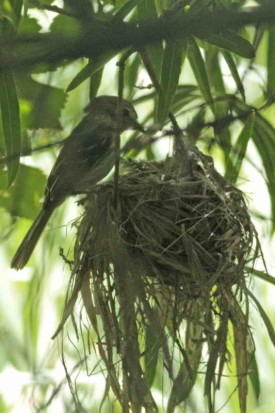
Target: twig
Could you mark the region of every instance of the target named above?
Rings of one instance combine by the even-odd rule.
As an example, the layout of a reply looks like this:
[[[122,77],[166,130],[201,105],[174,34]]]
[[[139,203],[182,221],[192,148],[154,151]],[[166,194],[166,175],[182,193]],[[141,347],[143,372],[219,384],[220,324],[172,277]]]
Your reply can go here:
[[[124,146],[118,153],[126,153],[133,149],[140,149],[140,150],[162,138],[169,136],[175,136],[175,131],[165,129],[160,137],[155,137],[151,135],[149,129],[149,134],[146,133],[142,138],[138,137],[127,142]],[[228,126],[234,122],[239,120],[243,120],[251,114],[251,111],[259,112],[262,108],[257,109],[253,107],[250,107],[249,110],[245,111],[241,114],[236,116],[230,115],[217,119],[213,121],[204,122],[196,124],[196,127],[201,129],[213,127],[222,129]],[[67,138],[34,148],[23,153],[17,153],[10,156],[0,158],[0,165],[5,164],[10,161],[17,158],[29,156],[33,153],[45,150],[52,147],[57,145],[61,145],[65,142]],[[180,133],[188,133],[190,129],[190,125],[188,125],[184,128],[180,128]],[[190,111],[188,110],[181,112],[184,113]],[[199,105],[196,107],[200,107],[203,105]],[[194,106],[192,110],[196,109]],[[266,107],[264,104],[263,109]]]
[[[123,94],[124,84],[124,76],[125,62],[128,58],[134,51],[131,49],[127,50],[117,64],[119,68],[118,91],[117,117],[116,133],[115,142],[115,161],[114,184],[114,206],[115,210],[117,209],[118,197],[118,184],[119,174],[120,152],[120,140],[121,120],[122,122],[121,115],[121,110]]]
[[[0,158],[0,165],[3,164],[4,164],[14,159],[30,156],[32,153],[41,151],[49,148],[54,146],[63,144],[67,139],[68,138],[64,138],[64,139],[59,140],[51,143],[34,148],[22,153],[16,153],[12,155],[5,157]]]
[[[59,383],[53,389],[51,393],[51,394],[46,402],[38,407],[36,411],[37,413],[41,412],[49,407],[54,400],[55,398],[61,390],[62,386],[67,382],[67,378],[66,377],[62,379],[61,379]],[[82,366],[87,359],[87,357],[86,355],[83,359],[79,360],[79,362],[74,366],[72,368],[69,374],[70,376],[78,369]]]

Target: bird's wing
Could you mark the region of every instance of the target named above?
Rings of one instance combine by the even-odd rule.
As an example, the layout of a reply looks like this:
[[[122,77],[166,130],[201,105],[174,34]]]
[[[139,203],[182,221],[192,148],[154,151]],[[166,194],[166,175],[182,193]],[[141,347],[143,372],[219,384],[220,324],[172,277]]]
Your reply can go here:
[[[79,133],[79,127],[75,129],[62,148],[48,179],[46,192],[46,196],[51,202],[60,203],[69,195],[86,192],[89,189],[84,187],[89,184],[91,186],[95,184],[105,176],[113,166],[114,160],[111,160],[111,153],[113,153],[114,133],[102,127],[95,129],[91,130],[89,134],[82,132],[83,128]]]

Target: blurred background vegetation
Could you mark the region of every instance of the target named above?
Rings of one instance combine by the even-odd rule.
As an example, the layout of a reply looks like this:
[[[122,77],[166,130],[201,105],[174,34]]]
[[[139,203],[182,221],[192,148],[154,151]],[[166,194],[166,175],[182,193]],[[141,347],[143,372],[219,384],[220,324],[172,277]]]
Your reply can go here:
[[[108,398],[100,405],[104,397],[105,375],[91,350],[82,348],[84,341],[76,337],[70,320],[63,338],[51,339],[61,317],[70,274],[69,267],[60,255],[60,247],[69,257],[73,250],[76,221],[82,211],[71,198],[56,212],[27,267],[20,273],[9,269],[10,259],[40,208],[47,176],[54,162],[62,141],[82,117],[82,110],[92,97],[98,95],[118,95],[119,69],[117,62],[125,55],[123,96],[132,101],[145,128],[163,128],[163,137],[134,155],[141,159],[156,160],[164,159],[172,150],[168,113],[173,113],[183,131],[191,136],[201,150],[214,158],[215,167],[246,194],[250,212],[259,234],[269,274],[260,262],[251,283],[255,294],[274,324],[274,279],[271,275],[274,270],[275,172],[275,27],[266,25],[275,14],[272,2],[238,0],[188,0],[97,0],[62,1],[0,0],[0,32],[1,38],[0,89],[1,119],[0,149],[1,153],[0,190],[1,265],[0,312],[0,412],[69,412],[88,411],[121,412],[118,402]],[[257,351],[258,374],[249,389],[248,412],[269,413],[275,411],[274,381],[275,369],[275,352],[256,310],[252,314],[252,325]],[[153,27],[158,15],[170,24],[168,37],[158,33],[156,42],[147,45],[149,38],[141,37],[132,50],[124,38],[120,44],[118,27],[123,27],[123,22],[138,22],[146,28]],[[217,396],[217,407],[224,412],[239,411],[234,363],[224,386]],[[189,399],[178,411],[187,412],[206,412],[199,379]],[[154,381],[154,395],[162,412],[167,400],[160,365]],[[184,18],[188,18],[187,33],[173,38],[173,29]],[[90,35],[98,39],[98,50],[85,52]],[[250,26],[245,26],[244,11],[254,14]],[[219,18],[227,16],[232,26],[221,28]],[[129,133],[123,136],[123,142],[136,135]],[[196,25],[191,22],[202,22],[203,31]],[[83,48],[78,56],[70,51]],[[207,31],[207,20],[214,15]],[[137,30],[133,23],[131,30]]]

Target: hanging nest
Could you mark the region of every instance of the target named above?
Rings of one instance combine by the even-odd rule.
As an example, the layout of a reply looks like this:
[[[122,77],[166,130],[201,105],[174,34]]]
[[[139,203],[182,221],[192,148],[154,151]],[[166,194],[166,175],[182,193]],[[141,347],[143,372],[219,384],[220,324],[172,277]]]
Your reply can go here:
[[[249,335],[246,269],[249,262],[255,260],[259,252],[255,231],[249,216],[243,194],[231,185],[215,170],[211,159],[195,149],[189,154],[187,163],[183,166],[173,157],[161,162],[125,161],[122,166],[117,189],[110,182],[97,187],[84,201],[84,213],[78,228],[73,269],[73,287],[61,325],[71,313],[79,291],[89,319],[97,338],[97,354],[107,369],[108,384],[125,412],[141,412],[142,407],[149,413],[159,411],[151,391],[157,369],[165,365],[164,382],[166,411],[170,413],[182,402],[188,399],[199,370],[204,373],[204,392],[208,400],[209,411],[214,411],[213,391],[219,388],[225,363],[230,359],[227,347],[229,321],[233,324],[234,346],[237,353],[237,378],[241,411],[245,411],[247,391],[247,375],[250,363],[247,348],[247,339]],[[204,345],[208,348],[206,361],[202,356]]]
[[[190,162],[188,174],[173,164],[171,158],[164,162],[157,163],[126,161],[123,167],[126,171],[119,181],[117,209],[114,211],[114,192],[112,184],[102,185],[87,201],[83,218],[78,233],[78,246],[76,250],[76,260],[78,260],[80,251],[88,255],[91,268],[98,260],[98,254],[103,265],[110,265],[116,255],[115,245],[123,246],[128,258],[124,265],[134,266],[139,273],[156,283],[180,289],[182,297],[193,297],[204,296],[214,285],[230,287],[234,284],[243,284],[244,269],[252,248],[254,231],[243,195],[239,190],[228,184],[214,168],[210,157],[202,156],[196,158]]]

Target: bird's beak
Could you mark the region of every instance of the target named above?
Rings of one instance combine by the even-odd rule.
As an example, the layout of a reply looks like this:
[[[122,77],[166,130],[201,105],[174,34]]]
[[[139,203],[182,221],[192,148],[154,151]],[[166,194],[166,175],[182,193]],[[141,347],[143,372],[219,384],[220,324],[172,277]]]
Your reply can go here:
[[[145,133],[145,129],[143,127],[138,121],[134,120],[132,120],[132,126],[134,130],[137,130],[143,133]]]

